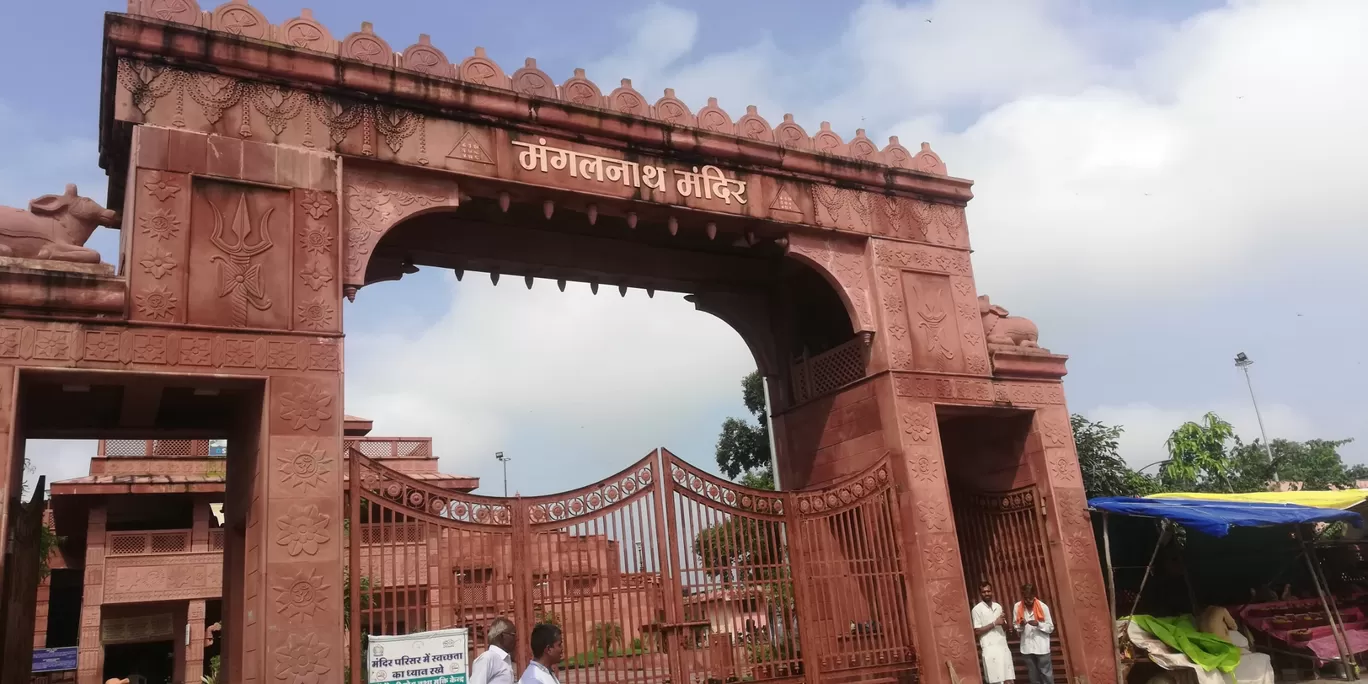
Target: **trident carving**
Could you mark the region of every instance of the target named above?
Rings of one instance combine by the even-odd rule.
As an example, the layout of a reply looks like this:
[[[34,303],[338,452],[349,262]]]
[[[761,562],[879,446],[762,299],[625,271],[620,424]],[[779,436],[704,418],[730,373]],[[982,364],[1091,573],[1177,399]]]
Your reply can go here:
[[[257,241],[253,244],[248,244],[252,231],[245,193],[239,195],[238,205],[231,228],[233,242],[225,241],[223,234],[224,223],[222,213],[211,200],[209,204],[214,213],[214,228],[210,241],[228,257],[213,255],[210,260],[218,264],[219,284],[219,298],[231,296],[233,325],[246,326],[248,305],[260,311],[268,309],[273,304],[261,286],[261,265],[251,263],[251,259],[273,247],[269,231],[269,219],[275,209],[268,209],[259,221]]]
[[[954,358],[954,352],[945,346],[941,338],[942,326],[947,316],[946,312],[939,307],[932,307],[932,301],[924,298],[919,288],[914,287],[914,294],[919,304],[918,314],[921,319],[919,327],[927,332],[926,352],[937,354],[947,360]],[[935,301],[940,302],[944,295],[944,289],[937,289]]]

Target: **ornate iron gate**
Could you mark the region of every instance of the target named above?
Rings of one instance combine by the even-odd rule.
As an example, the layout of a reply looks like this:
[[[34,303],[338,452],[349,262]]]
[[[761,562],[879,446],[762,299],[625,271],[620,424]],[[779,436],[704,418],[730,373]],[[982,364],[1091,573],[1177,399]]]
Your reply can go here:
[[[804,561],[794,565],[803,587],[804,640],[822,682],[879,681],[906,683],[918,678],[911,621],[896,492],[887,460],[882,459],[867,470],[821,490],[793,492],[796,525],[790,543],[795,555]]]
[[[954,509],[956,526],[970,602],[978,602],[978,583],[985,579],[992,583],[1005,610],[1009,610],[1018,597],[1020,587],[1027,582],[1034,584],[1041,599],[1053,609],[1057,594],[1044,525],[1041,500],[1035,487],[1029,486],[1004,492],[956,492]],[[1064,638],[1062,623],[1056,618],[1057,631],[1051,642],[1055,681],[1064,684],[1069,681],[1067,660],[1062,649]],[[1009,643],[1014,653],[1018,651],[1019,635],[1009,634]],[[1017,662],[1019,681],[1028,679],[1023,662]]]
[[[470,628],[473,656],[486,646],[484,631],[495,616],[512,617],[520,627],[519,668],[530,658],[526,636],[535,622],[554,622],[563,628],[567,659],[561,682],[672,682],[699,684],[740,680],[845,681],[873,676],[902,682],[916,677],[893,487],[886,462],[827,489],[807,492],[757,491],[711,476],[661,448],[616,475],[572,492],[532,498],[490,498],[444,490],[399,473],[353,449],[349,456],[349,523],[349,542],[348,618],[351,671],[360,672],[362,634],[396,634],[452,627]]]

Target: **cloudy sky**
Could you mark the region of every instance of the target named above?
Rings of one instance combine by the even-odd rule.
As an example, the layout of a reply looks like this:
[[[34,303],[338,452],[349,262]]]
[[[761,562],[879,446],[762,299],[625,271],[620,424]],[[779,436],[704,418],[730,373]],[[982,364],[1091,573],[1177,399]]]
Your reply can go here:
[[[481,45],[510,72],[530,55],[557,80],[581,66],[603,87],[627,76],[648,96],[672,86],[695,109],[713,95],[734,115],[753,103],[772,123],[789,111],[811,132],[824,120],[848,138],[862,126],[872,138],[932,143],[954,174],[977,181],[968,213],[980,291],[1039,324],[1042,344],[1072,357],[1066,386],[1071,409],[1126,428],[1124,455],[1135,465],[1159,460],[1169,430],[1212,409],[1232,421],[1248,440],[1259,434],[1243,379],[1231,363],[1235,352],[1248,352],[1270,437],[1360,439],[1343,452],[1354,462],[1368,460],[1364,297],[1368,292],[1368,127],[1368,3],[1358,0],[992,0],[742,3],[726,0],[647,4],[602,1],[465,3],[414,0],[382,6],[358,0],[313,2],[314,13],[340,37],[367,19],[398,50],[425,32],[454,60]],[[501,489],[494,451],[510,454],[510,489],[529,494],[565,489],[608,474],[659,445],[708,466],[721,418],[741,412],[738,379],[754,365],[737,334],[674,296],[591,294],[583,284],[561,293],[544,281],[533,289],[426,271],[401,282],[372,286],[346,309],[348,412],[374,418],[378,434],[433,435],[445,470],[484,477],[487,492]],[[18,205],[71,181],[102,198],[96,144],[102,13],[123,3],[84,1],[7,8],[0,37],[11,66],[0,74],[0,204]],[[44,443],[31,446],[39,471],[61,478],[84,472],[89,443]],[[256,0],[272,22],[296,16],[297,0]],[[110,252],[118,236],[104,230],[96,246]]]

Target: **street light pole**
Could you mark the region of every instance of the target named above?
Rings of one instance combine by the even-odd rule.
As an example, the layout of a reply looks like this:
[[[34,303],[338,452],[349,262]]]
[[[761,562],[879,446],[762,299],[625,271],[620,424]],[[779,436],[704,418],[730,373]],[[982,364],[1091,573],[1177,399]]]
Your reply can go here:
[[[512,459],[505,456],[504,453],[500,451],[495,453],[495,458],[503,464],[503,483],[504,497],[508,497],[507,463]]]
[[[1235,366],[1241,369],[1244,373],[1254,409],[1267,456],[1273,469],[1272,476],[1276,487],[1278,480],[1278,476],[1270,444],[1266,434],[1252,384],[1249,368],[1254,362],[1242,351],[1235,356]]]

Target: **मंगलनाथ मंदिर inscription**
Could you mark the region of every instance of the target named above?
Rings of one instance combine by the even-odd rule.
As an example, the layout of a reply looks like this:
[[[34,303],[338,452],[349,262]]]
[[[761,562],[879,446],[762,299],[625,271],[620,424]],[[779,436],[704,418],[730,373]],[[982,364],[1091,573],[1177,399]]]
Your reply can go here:
[[[639,188],[643,186],[664,191],[667,183],[666,168],[548,146],[546,138],[539,138],[537,144],[513,140],[512,145],[527,148],[518,153],[519,166],[528,171],[569,170],[570,177],[591,179],[600,182],[620,182],[625,186]],[[676,177],[675,188],[682,197],[695,197],[705,199],[720,199],[730,205],[734,198],[738,204],[745,204],[746,181],[727,178],[721,169],[715,166],[705,165],[701,171],[695,166],[692,171],[672,170]]]

